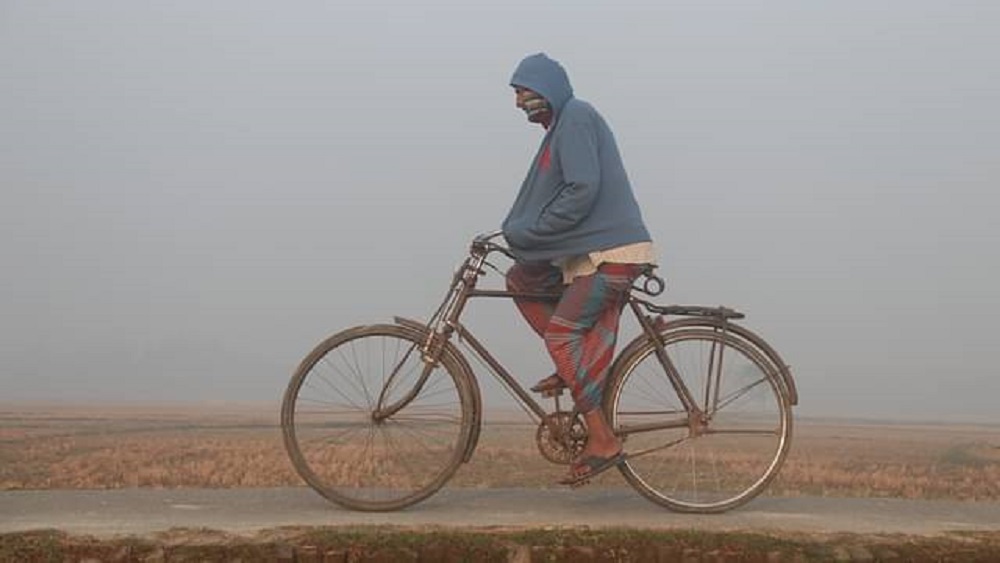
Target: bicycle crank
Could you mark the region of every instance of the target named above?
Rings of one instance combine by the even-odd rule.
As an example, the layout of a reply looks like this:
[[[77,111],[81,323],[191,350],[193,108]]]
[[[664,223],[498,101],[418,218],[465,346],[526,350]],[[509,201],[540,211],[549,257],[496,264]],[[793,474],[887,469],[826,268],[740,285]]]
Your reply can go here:
[[[547,415],[542,420],[536,432],[536,442],[539,450],[545,459],[555,464],[568,465],[583,451],[587,441],[587,431],[580,416],[569,412],[555,412]]]

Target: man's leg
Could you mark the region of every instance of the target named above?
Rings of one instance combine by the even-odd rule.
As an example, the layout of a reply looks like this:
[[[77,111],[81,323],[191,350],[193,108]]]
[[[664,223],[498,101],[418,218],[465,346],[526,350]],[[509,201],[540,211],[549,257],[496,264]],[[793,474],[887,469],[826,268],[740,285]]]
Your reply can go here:
[[[578,410],[583,413],[590,437],[581,457],[593,455],[603,457],[613,455],[622,449],[600,409],[608,368],[614,352],[620,315],[629,287],[642,270],[640,265],[605,263],[594,274],[577,278],[565,291],[550,320],[544,336],[547,348],[556,365],[558,373],[570,389]]]
[[[518,262],[510,267],[506,275],[506,286],[509,291],[526,292],[557,293],[563,291],[562,276],[560,269],[547,262]],[[555,301],[546,301],[514,298],[514,302],[532,329],[540,336],[544,335],[556,306]]]

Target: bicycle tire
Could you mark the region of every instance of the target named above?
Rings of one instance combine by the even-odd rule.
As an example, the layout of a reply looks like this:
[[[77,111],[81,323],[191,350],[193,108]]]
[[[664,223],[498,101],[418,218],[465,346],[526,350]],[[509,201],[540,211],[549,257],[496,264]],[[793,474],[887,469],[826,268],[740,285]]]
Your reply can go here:
[[[668,326],[660,335],[668,356],[701,408],[710,415],[704,425],[692,424],[653,431],[629,432],[643,428],[639,425],[669,420],[684,421],[689,416],[655,352],[655,344],[643,336],[624,350],[609,381],[604,406],[609,422],[623,441],[628,458],[619,468],[628,482],[646,498],[677,512],[720,513],[742,505],[762,493],[779,472],[790,449],[792,430],[791,401],[778,359],[754,343],[708,322],[702,326],[688,324],[672,331]],[[708,363],[720,347],[723,351],[720,362]],[[707,376],[711,366],[723,375],[719,378]],[[722,382],[710,387],[711,380]]]
[[[444,486],[464,460],[476,423],[473,392],[468,374],[451,354],[443,354],[417,397],[399,411],[379,422],[372,415],[384,388],[389,405],[411,389],[425,365],[421,355],[422,333],[407,327],[383,324],[353,327],[327,338],[303,359],[290,380],[283,398],[281,416],[284,444],[297,473],[322,496],[339,505],[361,511],[395,511],[424,500]]]

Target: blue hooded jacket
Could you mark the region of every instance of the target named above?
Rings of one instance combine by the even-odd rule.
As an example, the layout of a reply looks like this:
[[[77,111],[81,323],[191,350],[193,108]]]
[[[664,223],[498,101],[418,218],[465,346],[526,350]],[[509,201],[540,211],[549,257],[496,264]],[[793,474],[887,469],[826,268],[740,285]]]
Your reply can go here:
[[[530,89],[544,97],[553,109],[552,121],[516,198],[502,226],[504,237],[520,260],[549,260],[581,255],[633,243],[651,240],[632,190],[612,132],[600,114],[588,103],[575,98],[566,72],[559,63],[539,52],[522,60],[511,78],[511,85]]]

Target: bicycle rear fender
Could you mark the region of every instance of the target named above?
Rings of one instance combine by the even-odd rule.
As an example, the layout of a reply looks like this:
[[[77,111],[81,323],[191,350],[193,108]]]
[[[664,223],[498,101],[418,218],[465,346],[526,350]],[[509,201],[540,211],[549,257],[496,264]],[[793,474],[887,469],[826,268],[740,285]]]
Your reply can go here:
[[[789,398],[790,406],[798,405],[798,396],[794,380],[789,367],[775,350],[760,337],[750,330],[726,320],[715,318],[698,317],[694,318],[683,318],[661,323],[661,317],[656,320],[658,331],[662,333],[685,328],[717,328],[736,335],[751,343],[776,361],[781,381]],[[609,371],[612,374],[617,372],[621,360],[629,356],[636,349],[643,345],[647,336],[643,333],[634,338],[617,356]]]
[[[464,376],[472,391],[473,405],[473,425],[469,442],[466,450],[463,454],[463,461],[467,463],[471,458],[477,446],[481,427],[482,409],[480,389],[470,365],[462,353],[450,342],[446,342],[443,352],[456,362],[464,372]],[[426,339],[430,329],[427,325],[419,321],[396,316],[393,320],[396,324],[419,333],[420,337]]]

